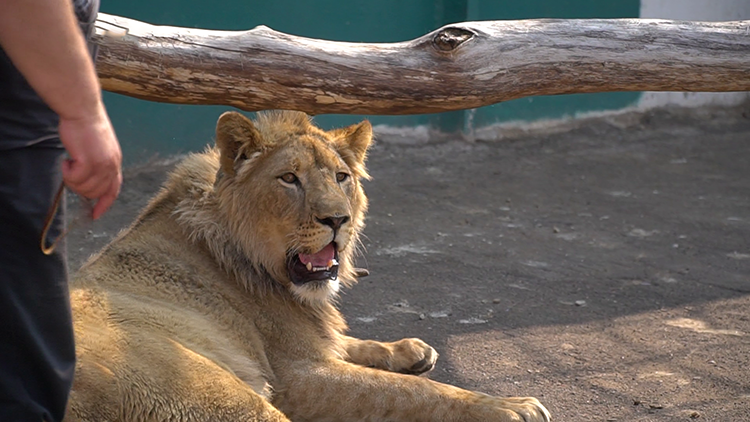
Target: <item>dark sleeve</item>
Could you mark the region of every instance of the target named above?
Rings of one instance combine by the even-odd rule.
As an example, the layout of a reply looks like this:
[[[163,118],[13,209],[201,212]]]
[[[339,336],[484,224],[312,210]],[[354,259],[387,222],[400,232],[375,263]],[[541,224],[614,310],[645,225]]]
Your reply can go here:
[[[45,141],[59,141],[57,129],[59,118],[42,100],[15,67],[4,51],[0,48],[0,150],[14,149],[30,146]],[[89,42],[89,47],[92,57],[95,58],[97,47],[90,41],[94,31],[95,22],[99,7],[99,0],[73,0],[75,13],[84,34]]]

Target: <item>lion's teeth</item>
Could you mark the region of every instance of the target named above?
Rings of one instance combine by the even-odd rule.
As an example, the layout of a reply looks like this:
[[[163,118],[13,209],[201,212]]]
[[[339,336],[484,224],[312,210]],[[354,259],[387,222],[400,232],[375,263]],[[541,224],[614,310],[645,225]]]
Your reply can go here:
[[[325,271],[329,270],[333,267],[339,265],[338,261],[336,259],[332,259],[327,262],[326,266],[320,266],[322,267],[314,266],[311,261],[304,265],[306,266],[307,271],[312,272]]]

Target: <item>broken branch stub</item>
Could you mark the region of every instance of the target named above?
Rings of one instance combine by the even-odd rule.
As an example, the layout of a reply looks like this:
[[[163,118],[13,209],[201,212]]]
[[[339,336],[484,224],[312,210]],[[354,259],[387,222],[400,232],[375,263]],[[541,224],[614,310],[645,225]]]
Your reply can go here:
[[[320,40],[285,34],[260,26],[248,31],[217,31],[152,25],[103,13],[98,16],[96,42],[101,46],[97,66],[104,90],[149,100],[169,103],[229,105],[248,111],[268,109],[292,109],[314,114],[328,113],[389,115],[431,113],[479,107],[526,96],[615,91],[750,91],[750,21],[722,22],[691,22],[637,19],[542,20],[466,22],[448,25],[414,40],[396,43],[351,43]]]
[[[452,51],[462,44],[474,37],[476,35],[472,31],[462,28],[447,27],[437,31],[433,39],[433,43],[436,48],[441,51]]]

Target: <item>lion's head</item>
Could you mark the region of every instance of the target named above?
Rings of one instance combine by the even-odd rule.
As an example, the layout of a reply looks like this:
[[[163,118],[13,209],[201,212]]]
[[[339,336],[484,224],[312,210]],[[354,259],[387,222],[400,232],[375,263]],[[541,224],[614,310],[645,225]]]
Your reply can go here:
[[[305,113],[284,111],[259,113],[255,122],[236,112],[228,112],[219,117],[216,133],[219,166],[213,185],[200,202],[183,203],[178,214],[182,222],[201,220],[199,231],[192,222],[193,237],[203,238],[225,267],[237,267],[237,262],[245,262],[262,274],[268,274],[275,282],[288,289],[300,300],[311,303],[326,301],[335,295],[341,284],[347,285],[355,281],[352,261],[364,223],[367,200],[360,183],[361,179],[369,177],[364,164],[367,150],[372,140],[372,127],[367,121],[342,129],[324,131],[314,126]],[[208,217],[205,213],[208,202],[212,216]],[[242,254],[242,259],[230,256]],[[215,150],[210,155],[217,159]],[[227,268],[237,273],[237,268]]]

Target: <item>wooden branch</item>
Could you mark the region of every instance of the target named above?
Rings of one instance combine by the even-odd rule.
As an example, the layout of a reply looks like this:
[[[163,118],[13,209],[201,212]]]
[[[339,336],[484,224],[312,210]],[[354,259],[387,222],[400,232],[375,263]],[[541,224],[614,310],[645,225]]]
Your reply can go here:
[[[104,90],[153,101],[187,104],[223,104],[249,111],[275,108],[300,110],[310,113],[381,114],[385,115],[430,113],[479,107],[526,96],[614,91],[750,91],[750,21],[711,23],[637,19],[544,20],[466,22],[448,25],[412,41],[380,44],[334,42],[287,35],[262,26],[243,32],[205,30],[151,25],[103,13],[98,16],[96,42],[101,46],[97,66]]]

